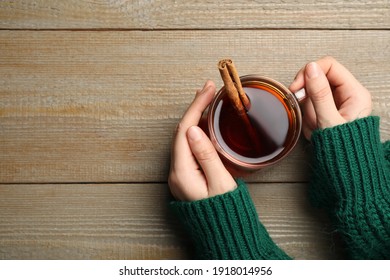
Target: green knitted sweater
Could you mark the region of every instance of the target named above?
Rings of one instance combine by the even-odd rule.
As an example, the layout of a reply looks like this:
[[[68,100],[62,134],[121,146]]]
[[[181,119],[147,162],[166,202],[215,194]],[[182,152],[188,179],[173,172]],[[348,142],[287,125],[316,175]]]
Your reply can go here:
[[[310,183],[310,199],[314,205],[326,209],[333,223],[335,231],[339,232],[346,246],[350,259],[390,259],[390,141],[381,144],[379,134],[379,117],[367,117],[342,125],[331,128],[313,132],[312,141],[314,155],[312,167],[313,171]],[[191,202],[184,202],[174,201],[170,205],[190,235],[196,250],[197,258],[202,259],[291,259],[288,255],[275,244],[260,220],[245,184],[242,180],[237,180],[238,187],[234,190],[225,194],[202,200]]]

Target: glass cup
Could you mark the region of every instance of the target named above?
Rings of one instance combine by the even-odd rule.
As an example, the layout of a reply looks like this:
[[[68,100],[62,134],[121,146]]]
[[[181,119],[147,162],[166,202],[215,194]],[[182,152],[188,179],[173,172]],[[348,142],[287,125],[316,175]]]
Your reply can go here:
[[[243,88],[252,103],[246,115],[250,122],[245,122],[234,110],[223,86],[217,93],[209,107],[207,118],[207,130],[211,140],[228,170],[235,176],[244,176],[253,172],[274,164],[286,157],[296,145],[301,133],[302,125],[302,115],[299,105],[299,101],[305,98],[304,88],[294,94],[286,87],[273,79],[257,75],[247,75],[240,77]]]

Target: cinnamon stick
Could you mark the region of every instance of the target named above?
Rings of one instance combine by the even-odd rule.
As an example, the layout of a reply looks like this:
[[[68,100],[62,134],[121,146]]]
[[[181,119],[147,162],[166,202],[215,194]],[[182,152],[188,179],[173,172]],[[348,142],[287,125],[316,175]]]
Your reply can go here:
[[[240,79],[234,64],[231,59],[224,59],[218,62],[218,66],[222,79],[224,83],[227,94],[238,114],[241,115],[247,112],[250,108],[250,101],[243,89]]]
[[[231,59],[224,59],[219,61],[218,66],[222,79],[224,83],[226,93],[241,120],[242,120],[252,144],[254,149],[258,152],[260,151],[260,147],[258,138],[255,130],[246,112],[250,109],[251,104],[249,99],[242,87],[240,79],[234,64]]]

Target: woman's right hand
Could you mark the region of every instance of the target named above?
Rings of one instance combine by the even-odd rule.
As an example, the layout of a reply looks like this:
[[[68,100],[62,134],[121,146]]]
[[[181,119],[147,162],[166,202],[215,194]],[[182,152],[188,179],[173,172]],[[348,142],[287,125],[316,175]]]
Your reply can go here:
[[[372,109],[371,96],[368,90],[358,82],[354,76],[342,65],[332,57],[325,57],[315,62],[309,63],[299,71],[290,87],[291,92],[297,92],[300,88],[305,87],[308,98],[302,101],[303,117],[303,132],[306,138],[310,140],[313,130],[318,129],[323,129],[346,123],[356,119],[369,116]]]
[[[168,181],[172,195],[178,200],[185,201],[192,201],[204,199],[234,190],[237,186],[236,182],[232,176],[226,169],[221,160],[211,141],[198,125],[204,111],[213,99],[215,92],[215,85],[213,81],[209,81],[204,85],[203,89],[198,91],[193,101],[185,113],[177,128],[172,147],[171,166]]]

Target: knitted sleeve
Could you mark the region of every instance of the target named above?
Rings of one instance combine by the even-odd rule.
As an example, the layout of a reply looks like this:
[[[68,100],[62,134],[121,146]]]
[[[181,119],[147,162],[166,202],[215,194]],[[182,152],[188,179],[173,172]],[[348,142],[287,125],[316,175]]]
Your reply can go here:
[[[191,237],[197,254],[196,258],[201,259],[289,259],[289,256],[274,243],[265,228],[261,223],[249,193],[244,182],[240,180],[237,180],[238,187],[233,191],[207,199],[190,202],[183,202],[177,201],[171,202],[170,206],[177,216]]]
[[[390,145],[390,141],[381,145],[379,133],[379,117],[367,117],[342,125],[331,128],[313,132],[312,141],[314,148],[313,174],[310,185],[310,196],[313,203],[318,206],[325,208],[330,215],[336,230],[344,241],[351,259],[390,259]]]

